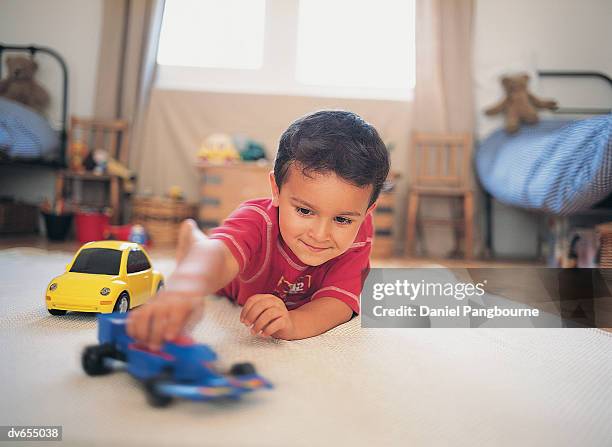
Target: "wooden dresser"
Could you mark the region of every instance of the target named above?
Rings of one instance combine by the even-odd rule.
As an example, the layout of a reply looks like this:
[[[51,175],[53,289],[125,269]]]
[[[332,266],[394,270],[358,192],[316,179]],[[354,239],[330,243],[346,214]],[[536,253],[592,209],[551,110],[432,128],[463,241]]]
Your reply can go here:
[[[197,165],[200,175],[200,186],[198,220],[202,230],[206,231],[219,225],[238,205],[246,200],[262,197],[271,197],[268,174],[272,169],[272,164],[244,163],[221,165],[201,164]]]

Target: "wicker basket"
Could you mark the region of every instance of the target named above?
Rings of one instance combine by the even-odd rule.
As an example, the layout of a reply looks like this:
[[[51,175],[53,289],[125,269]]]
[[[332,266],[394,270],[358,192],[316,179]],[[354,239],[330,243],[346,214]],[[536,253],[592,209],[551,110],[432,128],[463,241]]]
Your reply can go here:
[[[597,230],[599,234],[600,240],[600,250],[601,255],[600,260],[600,267],[605,268],[612,268],[612,222],[597,226]]]
[[[144,226],[152,240],[153,244],[160,246],[164,246],[175,245],[178,239],[178,232],[180,223],[187,218],[194,217],[195,213],[195,206],[186,202],[162,198],[152,197],[154,198],[135,198],[133,205],[133,221]]]
[[[0,201],[0,233],[35,233],[38,229],[39,212],[38,207],[19,202],[7,201]]]

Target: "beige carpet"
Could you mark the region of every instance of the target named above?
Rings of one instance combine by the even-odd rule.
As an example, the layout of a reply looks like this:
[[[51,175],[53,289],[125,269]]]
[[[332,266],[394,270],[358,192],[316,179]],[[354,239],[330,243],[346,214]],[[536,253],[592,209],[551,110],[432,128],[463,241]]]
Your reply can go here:
[[[150,408],[138,383],[123,372],[94,379],[86,376],[79,366],[81,348],[96,341],[95,316],[80,313],[55,318],[45,312],[42,293],[51,277],[61,272],[72,253],[51,253],[34,249],[0,250],[0,425],[63,425],[63,445],[357,446],[612,446],[612,335],[596,329],[539,329],[525,330],[477,329],[361,329],[358,318],[320,337],[296,342],[270,341],[252,337],[238,321],[239,310],[226,301],[210,298],[204,320],[195,330],[195,338],[215,347],[224,365],[237,361],[252,361],[277,388],[248,396],[240,402],[210,404],[181,402],[162,410]],[[173,262],[168,260],[157,260],[154,265],[169,274]]]

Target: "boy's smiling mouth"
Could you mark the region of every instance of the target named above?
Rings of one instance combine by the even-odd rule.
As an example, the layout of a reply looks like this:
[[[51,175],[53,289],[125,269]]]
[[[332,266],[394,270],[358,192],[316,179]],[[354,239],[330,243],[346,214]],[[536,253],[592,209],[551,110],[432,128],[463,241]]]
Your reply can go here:
[[[329,247],[319,247],[311,245],[300,239],[298,239],[303,245],[311,251],[319,253],[317,252],[320,252],[329,249]]]

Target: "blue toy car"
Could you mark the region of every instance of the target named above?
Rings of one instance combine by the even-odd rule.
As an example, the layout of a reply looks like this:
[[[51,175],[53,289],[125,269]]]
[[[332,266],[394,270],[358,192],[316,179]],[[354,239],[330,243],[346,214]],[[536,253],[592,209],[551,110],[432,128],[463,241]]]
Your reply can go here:
[[[194,343],[190,338],[184,337],[174,342],[166,342],[160,352],[151,351],[138,344],[126,334],[126,313],[101,314],[98,318],[98,333],[99,345],[90,346],[85,348],[82,355],[82,366],[86,373],[92,376],[107,374],[113,371],[126,369],[130,374],[144,383],[148,402],[155,407],[165,407],[176,397],[204,401],[226,398],[237,399],[243,394],[261,388],[272,388],[271,383],[257,374],[253,365],[249,363],[235,363],[227,374],[218,373],[215,369],[213,363],[217,358],[216,354],[209,346]]]

